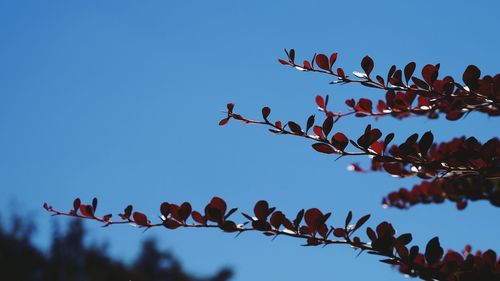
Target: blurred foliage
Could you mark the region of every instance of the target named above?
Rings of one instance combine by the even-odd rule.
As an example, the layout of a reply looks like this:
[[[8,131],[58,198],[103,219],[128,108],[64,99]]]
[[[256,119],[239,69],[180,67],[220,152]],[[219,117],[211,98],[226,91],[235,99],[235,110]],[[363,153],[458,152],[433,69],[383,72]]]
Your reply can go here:
[[[107,255],[103,247],[85,245],[84,240],[86,232],[80,220],[75,220],[70,222],[65,233],[55,230],[50,250],[45,253],[39,249],[32,243],[31,238],[36,229],[36,225],[29,220],[13,217],[9,224],[10,228],[0,227],[0,280],[35,281],[125,281],[131,280],[150,281],[225,281],[231,279],[232,271],[228,269],[222,269],[213,276],[204,278],[197,277],[185,272],[177,259],[168,252],[160,251],[157,247],[155,240],[145,240],[138,256],[129,264],[117,260]]]

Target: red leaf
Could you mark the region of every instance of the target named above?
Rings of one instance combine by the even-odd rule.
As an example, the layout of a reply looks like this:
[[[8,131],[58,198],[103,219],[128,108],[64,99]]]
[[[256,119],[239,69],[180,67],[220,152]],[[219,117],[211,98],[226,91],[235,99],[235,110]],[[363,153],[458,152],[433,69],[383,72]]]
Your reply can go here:
[[[374,151],[376,153],[380,155],[381,155],[384,147],[384,144],[381,140],[380,142],[374,142],[370,147],[370,149]]]
[[[319,152],[327,154],[332,154],[337,152],[329,145],[324,143],[316,143],[312,145],[313,149],[314,149]]]
[[[98,200],[97,198],[93,198],[92,203],[93,214],[94,212],[95,214],[96,207],[97,209]]]
[[[194,210],[191,214],[192,217],[194,221],[198,222],[200,224],[205,225],[206,223],[206,221],[205,217],[202,216],[199,212],[195,211]]]
[[[254,213],[256,217],[260,220],[266,220],[268,215],[269,206],[267,201],[263,200],[261,200],[257,202],[254,207]]]
[[[345,73],[343,69],[341,68],[337,68],[337,72],[338,76],[344,79],[345,77]]]
[[[371,100],[363,98],[361,98],[355,108],[358,112],[361,112],[371,114],[372,112],[373,105]]]
[[[330,68],[332,67],[337,59],[338,54],[336,53],[332,53],[330,56],[329,62]]]
[[[355,104],[355,100],[353,99],[349,99],[345,101],[345,104],[350,107],[354,108]]]
[[[328,71],[330,70],[329,60],[327,56],[323,54],[318,54],[316,57],[316,64],[321,68]]]
[[[345,151],[344,150],[348,144],[348,138],[342,133],[340,132],[338,132],[334,134],[331,141],[333,146],[337,149],[341,151]]]
[[[383,167],[389,174],[399,176],[403,176],[403,171],[402,167],[400,163],[385,163],[384,162]]]
[[[309,61],[305,60],[304,60],[303,64],[303,68],[307,69],[308,70],[314,69],[313,68],[310,63]]]
[[[134,212],[133,215],[133,219],[136,224],[142,226],[149,226],[149,220],[148,220],[146,215],[142,213],[138,212]]]
[[[268,107],[263,107],[262,110],[262,115],[265,120],[267,120],[267,118],[270,114],[271,113],[271,109]]]
[[[93,208],[89,205],[82,205],[84,204],[80,205],[80,212],[81,212],[83,216],[92,217],[94,216]]]
[[[226,118],[225,118],[221,120],[220,119],[219,126],[223,126],[228,123],[228,122],[230,118],[228,117]]]
[[[422,70],[422,76],[426,82],[427,84],[432,85],[435,80],[436,80],[437,76],[437,69],[434,65],[428,64],[424,66],[424,67]]]
[[[307,224],[312,231],[315,231],[320,225],[324,223],[323,216],[322,212],[319,209],[315,208],[311,208],[306,211],[304,216],[306,224]]]
[[[325,139],[325,136],[324,136],[322,127],[318,126],[314,126],[313,131],[316,135],[320,137],[320,139]]]
[[[330,132],[333,126],[333,118],[332,116],[328,116],[324,121],[322,127],[325,137],[326,138]]]
[[[473,91],[477,89],[479,86],[478,80],[480,77],[480,70],[474,65],[469,65],[464,72],[462,78],[464,82],[469,88],[469,89]]]
[[[273,213],[270,219],[270,222],[272,226],[276,229],[279,229],[281,225],[282,224],[285,217],[283,213],[281,211],[277,211]]]
[[[164,226],[169,229],[173,229],[172,230],[177,228],[181,226],[182,225],[178,222],[172,219],[166,219],[163,223]]]
[[[278,59],[279,62],[284,65],[290,65],[290,63],[282,59]]]
[[[73,203],[73,210],[76,211],[78,210],[81,204],[81,200],[78,198],[76,198]]]
[[[386,103],[384,101],[380,100],[379,99],[377,106],[377,108],[378,112],[383,113],[388,107]]]
[[[315,100],[316,102],[316,103],[320,109],[325,110],[325,103],[323,97],[319,95],[317,95]]]
[[[465,113],[460,110],[455,110],[448,112],[446,115],[446,119],[451,121],[455,121],[461,118],[464,114]]]
[[[365,56],[362,60],[361,62],[361,66],[362,68],[368,76],[369,76],[372,71],[374,66],[374,62],[373,61],[369,56]]]
[[[205,217],[209,220],[214,222],[221,223],[223,222],[225,213],[227,209],[227,206],[224,200],[218,197],[213,197],[211,201],[205,208]]]
[[[184,202],[180,207],[178,213],[178,215],[182,222],[185,222],[187,218],[189,218],[190,215],[192,210],[191,204],[188,202]]]
[[[353,230],[357,230],[358,229],[363,225],[364,225],[364,222],[365,224],[368,219],[369,219],[371,215],[370,214],[366,215],[362,217],[357,221]]]
[[[292,121],[287,122],[288,126],[292,132],[298,135],[302,135],[303,133],[301,129],[300,125],[299,125],[296,123]]]
[[[425,258],[427,262],[430,266],[434,264],[440,260],[444,252],[442,247],[440,246],[439,239],[438,237],[435,237],[429,241],[426,246],[425,254]]]
[[[416,63],[414,62],[410,62],[405,66],[404,71],[406,83],[408,84],[408,82],[411,78],[414,72],[416,67]]]
[[[335,236],[340,238],[345,236],[346,233],[344,229],[340,228],[336,228],[333,233],[334,235]]]
[[[129,219],[132,212],[133,206],[131,205],[129,205],[124,209],[124,213],[118,215],[122,218],[122,219],[127,220]]]

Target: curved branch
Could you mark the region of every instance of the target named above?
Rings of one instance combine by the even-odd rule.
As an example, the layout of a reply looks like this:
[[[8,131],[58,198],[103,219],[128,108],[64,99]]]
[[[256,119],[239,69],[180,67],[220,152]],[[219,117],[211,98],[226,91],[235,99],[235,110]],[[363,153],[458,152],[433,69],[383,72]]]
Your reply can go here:
[[[396,232],[391,224],[387,222],[382,222],[374,229],[366,227],[366,234],[371,242],[363,242],[360,237],[354,235],[369,219],[371,215],[365,215],[352,224],[353,215],[350,211],[345,219],[345,224],[339,227],[327,226],[327,221],[332,213],[324,213],[316,208],[298,211],[296,218],[292,221],[274,207],[270,207],[267,201],[261,200],[254,205],[254,217],[242,212],[247,221],[239,225],[228,219],[237,209],[227,210],[227,204],[222,198],[214,197],[205,207],[204,214],[192,210],[190,202],[185,202],[179,205],[163,202],[160,207],[161,222],[152,224],[145,214],[138,212],[132,212],[133,208],[130,204],[119,216],[122,221],[111,221],[111,215],[99,217],[94,214],[98,204],[96,197],[90,205],[81,204],[80,198],[73,201],[73,209],[68,212],[59,211],[45,203],[44,208],[56,216],[62,215],[85,219],[91,219],[102,223],[106,226],[117,224],[131,223],[146,229],[163,226],[168,229],[185,228],[218,228],[229,233],[260,232],[267,236],[276,237],[280,235],[306,240],[305,246],[324,246],[336,244],[348,245],[362,252],[383,257],[382,262],[397,266],[402,273],[428,280],[498,280],[500,273],[498,267],[500,260],[496,258],[496,254],[492,249],[474,256],[470,254],[470,249],[462,254],[450,250],[445,255],[437,237],[433,238],[427,243],[425,252],[420,253],[418,246],[406,246],[412,241],[412,235],[408,233],[396,236]]]

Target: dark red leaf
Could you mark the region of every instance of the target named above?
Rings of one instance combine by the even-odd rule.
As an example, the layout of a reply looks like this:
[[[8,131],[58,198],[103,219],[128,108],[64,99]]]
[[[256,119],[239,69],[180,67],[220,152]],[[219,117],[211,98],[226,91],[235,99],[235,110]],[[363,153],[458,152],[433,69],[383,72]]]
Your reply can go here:
[[[451,121],[455,121],[461,118],[464,114],[465,113],[460,110],[455,110],[448,112],[446,115],[446,119]]]
[[[340,237],[345,237],[346,233],[344,229],[340,228],[336,228],[333,232],[334,236],[337,237],[342,238]]]
[[[329,145],[324,143],[316,143],[312,145],[313,149],[314,149],[319,152],[327,154],[332,154],[337,152]]]
[[[470,90],[474,91],[478,89],[479,87],[478,79],[480,78],[480,72],[479,68],[474,65],[469,65],[464,72],[462,78],[464,82],[469,88]]]
[[[438,237],[434,237],[427,243],[425,253],[425,258],[427,262],[430,266],[434,264],[440,260],[444,252],[442,247],[440,246],[439,239]]]
[[[333,126],[333,117],[331,116],[329,116],[324,120],[322,128],[324,133],[325,138],[327,138]]]
[[[409,244],[412,240],[412,237],[411,233],[401,234],[396,240],[396,243],[399,245],[405,245]]]
[[[422,76],[426,83],[430,85],[434,84],[433,83],[437,78],[437,69],[434,65],[428,64],[424,66],[422,70]]]
[[[119,215],[122,219],[127,220],[130,218],[133,208],[133,206],[132,205],[128,205],[124,210],[124,213],[123,214],[119,214]]]
[[[98,200],[97,198],[93,198],[92,203],[92,207],[94,214],[97,207],[98,201]]]
[[[226,215],[224,216],[224,220],[225,219],[229,218],[232,214],[238,210],[238,208],[232,208],[232,209],[228,211]]]
[[[385,137],[384,142],[384,150],[385,150],[393,139],[394,137],[394,133],[390,133]]]
[[[266,119],[267,121],[267,118],[270,114],[271,113],[271,109],[268,107],[263,107],[262,110],[262,115],[265,121]]]
[[[256,217],[260,220],[266,220],[268,215],[269,215],[269,207],[268,202],[264,200],[261,200],[257,202],[254,207],[254,213]]]
[[[377,240],[377,238],[376,234],[372,228],[368,227],[366,231],[367,233],[367,235],[372,242]]]
[[[76,198],[73,203],[73,210],[76,211],[78,210],[81,204],[81,200],[78,198]]]
[[[301,127],[296,123],[292,121],[287,122],[288,126],[292,132],[298,135],[302,135],[303,133]]]
[[[391,77],[392,77],[396,70],[396,66],[394,65],[392,65],[388,72],[387,79],[386,81],[389,83]]]
[[[307,121],[306,129],[306,133],[308,132],[310,128],[314,125],[315,120],[315,116],[313,115],[309,116],[309,117]]]
[[[413,77],[411,78],[414,84],[420,88],[425,89],[429,89],[429,85],[424,81],[416,77]]]
[[[418,144],[419,146],[420,153],[423,155],[426,155],[428,151],[434,140],[433,134],[429,131],[425,133],[424,133],[421,138]]]
[[[303,68],[309,70],[313,69],[313,68],[311,64],[308,60],[304,60],[303,64]]]
[[[192,210],[191,204],[188,202],[184,202],[180,207],[178,213],[178,215],[181,221],[184,222],[185,222],[187,218],[189,218],[190,215]]]
[[[236,223],[232,221],[225,221],[220,227],[223,231],[228,232],[233,232],[238,231],[238,229]]]
[[[317,55],[316,56],[316,64],[322,69],[329,71],[330,69],[329,60],[327,56],[323,54],[319,54]]]
[[[353,108],[354,106],[355,108],[355,100],[353,99],[349,99],[345,101],[345,104],[348,106]]]
[[[146,215],[142,213],[138,212],[134,212],[133,215],[133,219],[136,224],[140,226],[149,226],[149,222]]]
[[[358,229],[363,225],[365,225],[363,224],[367,222],[371,215],[369,214],[367,215],[366,215],[360,218],[356,223],[353,230],[357,230]]]
[[[414,62],[410,62],[405,66],[404,71],[406,83],[407,85],[412,76],[414,72],[416,67],[416,63]]]
[[[322,127],[318,126],[314,126],[313,131],[316,135],[320,137],[320,139],[325,139],[325,136],[324,136]]]
[[[349,211],[347,217],[346,215],[345,224],[345,225],[346,230],[348,226],[352,219],[352,211]]]
[[[92,217],[94,216],[94,214],[92,206],[88,205],[86,205],[82,204],[81,206],[80,204],[80,212],[81,212],[83,216]]]
[[[304,216],[306,224],[307,224],[312,231],[315,231],[320,225],[324,223],[323,219],[323,215],[321,211],[319,209],[315,208],[311,208],[306,211]]]
[[[372,112],[373,105],[371,100],[363,98],[361,98],[355,108],[358,112],[366,113],[371,114]]]
[[[338,55],[337,53],[332,53],[330,56],[329,62],[330,68],[332,67],[337,59]]]
[[[374,62],[373,61],[369,56],[365,56],[362,60],[361,62],[361,66],[362,68],[369,77],[372,71],[374,66]]]
[[[167,219],[163,221],[163,225],[167,228],[172,230],[177,228],[181,226],[181,224],[175,220],[171,219]]]
[[[294,49],[290,49],[288,55],[289,58],[291,62],[294,62],[295,58],[295,51]]]
[[[318,95],[317,95],[315,99],[316,103],[320,109],[324,110],[326,105],[325,106],[325,102],[322,96]]]
[[[282,59],[278,59],[279,62],[284,65],[289,65],[290,63]]]
[[[303,208],[302,210],[300,210],[297,214],[295,220],[294,218],[293,224],[296,230],[297,229],[300,224],[304,216],[305,211],[304,210]]]
[[[348,138],[342,133],[340,132],[338,132],[334,134],[331,141],[333,146],[337,149],[341,151],[344,151],[349,142]]]
[[[274,212],[271,217],[270,220],[271,225],[276,229],[279,229],[283,222],[285,217],[283,213],[280,211],[276,211],[278,212]]]
[[[230,118],[228,117],[229,118],[225,118],[221,120],[220,119],[219,126],[223,126],[228,123],[228,122]]]
[[[341,68],[337,68],[337,72],[338,76],[344,79],[345,77],[345,73],[343,69]]]
[[[194,221],[199,222],[197,223],[205,225],[206,224],[206,220],[205,217],[202,216],[199,212],[195,211],[194,210],[191,214],[192,217]]]

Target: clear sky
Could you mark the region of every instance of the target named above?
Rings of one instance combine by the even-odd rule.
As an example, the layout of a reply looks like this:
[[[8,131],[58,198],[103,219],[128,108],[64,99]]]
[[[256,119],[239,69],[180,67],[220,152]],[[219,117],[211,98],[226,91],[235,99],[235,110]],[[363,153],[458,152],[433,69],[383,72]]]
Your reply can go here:
[[[334,212],[330,221],[340,224],[350,209],[357,216],[372,212],[371,225],[384,220],[391,221],[400,233],[411,232],[420,246],[437,234],[445,248],[461,249],[468,242],[476,248],[500,250],[498,210],[487,203],[474,203],[460,213],[452,203],[430,206],[419,206],[407,211],[384,209],[379,205],[383,195],[402,186],[412,186],[418,179],[395,179],[383,174],[354,174],[346,171],[346,166],[353,161],[367,163],[367,159],[344,159],[334,162],[333,158],[314,152],[307,141],[269,134],[264,128],[232,123],[223,128],[217,125],[227,102],[235,102],[237,111],[251,117],[259,117],[261,107],[267,105],[273,108],[272,118],[303,121],[315,111],[314,97],[318,94],[331,94],[333,109],[345,111],[344,99],[351,97],[381,97],[384,93],[353,86],[331,86],[328,77],[295,71],[277,63],[285,48],[295,48],[299,58],[309,57],[315,52],[339,52],[338,64],[349,70],[360,70],[359,62],[366,53],[375,59],[375,72],[385,74],[392,63],[401,66],[414,59],[420,67],[427,63],[442,63],[441,72],[459,77],[468,64],[474,63],[486,74],[498,74],[500,36],[497,1],[138,1],[3,0],[0,5],[0,210],[4,219],[11,210],[32,216],[40,225],[35,241],[46,248],[54,222],[65,224],[67,218],[52,218],[41,209],[44,201],[67,210],[76,196],[88,201],[95,196],[101,200],[97,211],[118,213],[129,203],[149,214],[158,215],[159,204],[164,201],[180,203],[188,199],[199,210],[215,195],[225,198],[231,206],[250,211],[257,200],[265,199],[291,216],[299,209],[315,207]],[[221,266],[232,266],[236,272],[235,281],[272,280],[401,280],[401,275],[372,256],[360,255],[343,246],[322,248],[300,247],[301,241],[281,237],[272,242],[262,235],[246,233],[237,238],[214,230],[151,230],[145,233],[132,227],[120,226],[104,229],[90,222],[85,224],[91,231],[89,242],[110,240],[109,250],[114,256],[127,259],[135,255],[143,239],[153,236],[159,239],[161,247],[172,250],[189,270],[199,274],[211,273]],[[346,118],[334,128],[358,136],[369,121],[386,132],[395,131],[397,142],[415,132],[422,133],[431,129],[439,142],[456,136],[473,135],[483,141],[500,134],[498,121],[479,114],[472,114],[464,120],[456,122],[418,118],[402,121]]]

